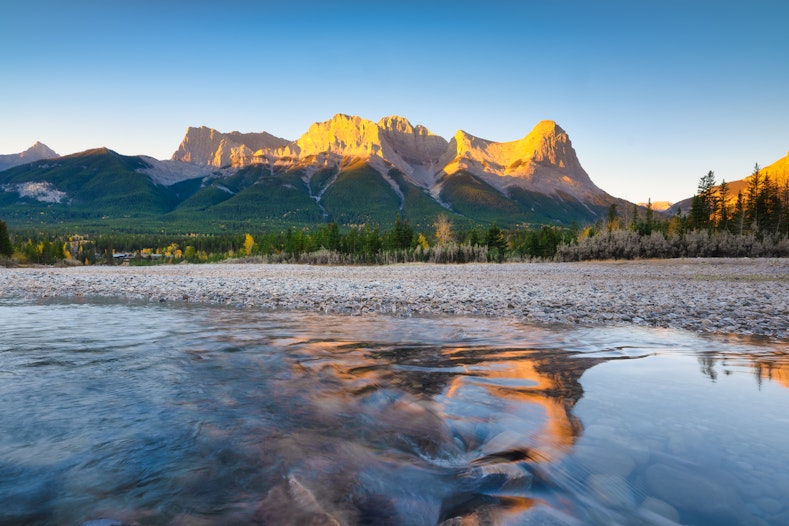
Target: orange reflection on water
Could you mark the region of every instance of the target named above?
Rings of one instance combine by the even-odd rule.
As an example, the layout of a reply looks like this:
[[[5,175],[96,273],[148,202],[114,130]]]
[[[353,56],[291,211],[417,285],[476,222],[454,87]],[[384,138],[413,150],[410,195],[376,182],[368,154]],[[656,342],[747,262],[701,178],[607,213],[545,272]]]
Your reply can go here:
[[[545,418],[541,428],[523,439],[524,444],[528,443],[528,458],[537,461],[552,461],[570,450],[582,431],[582,424],[572,413],[572,408],[584,394],[579,380],[584,371],[597,362],[593,360],[575,358],[555,353],[547,354],[536,351],[513,350],[486,354],[486,366],[465,367],[469,374],[455,376],[446,391],[446,398],[451,399],[471,384],[483,387],[490,395],[503,403],[526,404],[540,408]],[[455,354],[455,350],[446,350],[449,355]],[[468,352],[462,349],[457,354]]]
[[[775,382],[780,385],[786,388],[789,388],[789,363],[764,360],[755,360],[753,364],[754,369],[757,376],[762,379]]]

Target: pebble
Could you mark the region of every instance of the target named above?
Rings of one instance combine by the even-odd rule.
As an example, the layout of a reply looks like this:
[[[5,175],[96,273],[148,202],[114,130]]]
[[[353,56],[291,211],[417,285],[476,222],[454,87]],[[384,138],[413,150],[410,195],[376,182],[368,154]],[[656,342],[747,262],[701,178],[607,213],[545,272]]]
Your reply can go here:
[[[99,296],[168,303],[219,303],[266,309],[321,311],[359,315],[382,314],[398,316],[427,315],[485,316],[524,320],[531,323],[670,327],[698,332],[714,332],[789,338],[786,307],[789,302],[789,259],[727,259],[723,258],[610,262],[478,264],[455,265],[413,264],[350,267],[277,264],[241,264],[165,265],[149,267],[39,267],[0,269],[0,298],[84,297]]]
[[[636,505],[636,498],[634,493],[627,481],[622,476],[616,475],[592,474],[587,479],[587,486],[597,498],[601,502],[612,507],[628,510],[634,509]]]
[[[577,445],[574,450],[574,455],[583,466],[592,473],[599,474],[615,475],[626,477],[632,473],[636,466],[636,462],[627,452],[624,448],[607,448],[590,445]]]
[[[720,485],[714,480],[694,473],[692,469],[686,469],[659,464],[654,464],[647,468],[645,475],[647,489],[656,497],[678,508],[692,510],[705,514],[724,516],[734,516],[731,506],[738,503],[739,499],[733,491],[724,485]]]
[[[643,510],[651,512],[665,518],[675,523],[678,523],[680,519],[679,513],[674,507],[667,503],[658,499],[652,497],[648,497],[641,503],[641,509]]]

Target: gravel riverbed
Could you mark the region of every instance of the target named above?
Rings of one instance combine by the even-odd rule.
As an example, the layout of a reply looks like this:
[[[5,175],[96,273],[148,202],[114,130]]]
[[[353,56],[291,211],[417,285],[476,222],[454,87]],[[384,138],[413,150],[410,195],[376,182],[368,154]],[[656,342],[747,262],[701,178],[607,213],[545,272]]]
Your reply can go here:
[[[114,297],[161,302],[195,302],[227,304],[250,308],[303,310],[362,315],[383,314],[401,316],[460,315],[501,317],[531,322],[594,325],[631,325],[679,328],[700,332],[716,332],[789,338],[789,259],[687,259],[671,260],[608,262],[438,265],[424,264],[360,267],[249,264],[184,265],[143,267],[0,268],[0,297],[21,298],[88,296]]]

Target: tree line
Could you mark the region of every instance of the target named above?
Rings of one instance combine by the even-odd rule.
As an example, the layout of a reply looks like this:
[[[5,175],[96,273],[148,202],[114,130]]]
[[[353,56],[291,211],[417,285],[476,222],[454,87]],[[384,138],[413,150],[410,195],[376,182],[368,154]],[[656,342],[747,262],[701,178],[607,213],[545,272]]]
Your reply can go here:
[[[736,195],[732,195],[729,185],[724,179],[718,186],[715,180],[714,172],[710,171],[699,180],[697,192],[693,198],[688,220],[690,228],[715,232],[726,231],[740,235],[752,233],[758,236],[771,235],[784,236],[789,235],[789,177],[782,182],[769,173],[764,171],[756,164],[751,176],[746,181],[746,189],[738,191]]]
[[[353,264],[375,264],[405,262],[465,263],[470,262],[500,262],[517,258],[539,258],[552,257],[560,243],[569,241],[573,236],[568,230],[552,227],[506,232],[497,226],[458,231],[443,214],[436,219],[434,231],[418,232],[406,221],[397,216],[393,228],[382,230],[378,226],[343,229],[335,222],[308,229],[289,229],[277,232],[265,231],[255,233],[212,235],[142,235],[138,234],[60,235],[35,231],[16,232],[8,242],[8,256],[23,264],[54,264],[70,262],[74,264],[115,264],[121,261],[139,265],[186,262],[198,263],[223,261],[231,259],[248,261]]]
[[[712,170],[701,177],[687,214],[678,208],[672,217],[661,217],[655,214],[649,202],[642,214],[636,205],[628,216],[621,214],[613,204],[604,222],[589,226],[580,233],[575,243],[562,245],[554,256],[556,260],[571,261],[598,259],[671,258],[682,257],[789,257],[789,179],[782,182],[761,170],[757,163],[751,176],[746,179],[744,188],[733,195],[725,179],[719,185]]]
[[[645,208],[635,206],[626,214],[613,203],[603,221],[583,227],[526,226],[505,231],[495,225],[457,231],[446,215],[439,215],[429,231],[418,232],[398,215],[392,228],[383,230],[376,226],[343,229],[335,222],[312,228],[216,235],[143,235],[139,234],[59,235],[35,231],[8,232],[7,225],[0,220],[0,262],[30,264],[116,264],[121,261],[139,265],[186,262],[198,263],[231,260],[258,262],[285,262],[327,264],[379,264],[413,262],[455,263],[539,260],[576,261],[594,259],[632,259],[636,258],[789,256],[789,180],[782,183],[756,166],[744,188],[733,195],[725,180],[718,184],[712,171],[701,177],[687,214],[680,210],[670,217],[654,212],[650,201]]]

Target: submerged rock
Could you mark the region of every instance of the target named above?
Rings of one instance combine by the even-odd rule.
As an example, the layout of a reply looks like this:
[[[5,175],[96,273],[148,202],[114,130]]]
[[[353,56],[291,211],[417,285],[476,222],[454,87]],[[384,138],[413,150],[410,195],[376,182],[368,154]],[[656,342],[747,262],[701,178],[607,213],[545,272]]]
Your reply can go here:
[[[112,519],[104,518],[95,519],[86,521],[81,524],[81,526],[131,526],[130,524],[123,521]]]

